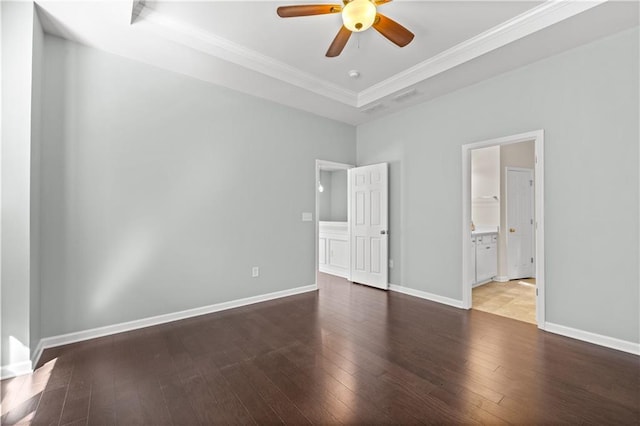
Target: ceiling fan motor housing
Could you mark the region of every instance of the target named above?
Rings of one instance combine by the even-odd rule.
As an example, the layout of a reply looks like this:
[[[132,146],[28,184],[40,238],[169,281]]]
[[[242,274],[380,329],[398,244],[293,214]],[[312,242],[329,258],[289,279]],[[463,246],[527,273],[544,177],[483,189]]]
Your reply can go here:
[[[353,0],[347,3],[346,3],[342,11],[342,17],[344,26],[351,31],[356,32],[360,32],[369,28],[373,25],[376,15],[376,6],[369,0]]]
[[[343,4],[312,4],[281,6],[277,8],[277,14],[284,18],[341,13],[343,23],[325,55],[329,57],[336,57],[341,53],[353,32],[362,32],[372,27],[379,33],[393,43],[400,47],[406,46],[414,38],[414,34],[398,23],[377,12],[377,6],[390,2],[392,0],[343,0]]]

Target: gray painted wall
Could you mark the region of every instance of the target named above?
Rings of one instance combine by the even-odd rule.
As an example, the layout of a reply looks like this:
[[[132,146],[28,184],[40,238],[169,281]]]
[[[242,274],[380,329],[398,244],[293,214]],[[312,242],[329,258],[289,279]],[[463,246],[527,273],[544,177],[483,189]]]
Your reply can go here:
[[[322,193],[319,193],[319,221],[347,221],[347,170],[320,170],[320,181],[324,189]]]
[[[347,170],[335,170],[331,172],[331,215],[332,221],[348,221],[348,213],[347,209],[348,205],[347,192]]]
[[[546,321],[633,342],[639,342],[639,136],[638,27],[527,66],[358,127],[357,142],[358,164],[363,165],[386,161],[390,163],[390,256],[396,262],[389,279],[393,283],[461,300],[461,145],[538,129],[545,129]]]
[[[353,127],[45,35],[45,67],[42,168],[42,278],[42,335],[52,336],[311,284],[315,282],[314,222],[301,222],[301,213],[314,211],[315,159],[349,163],[355,162],[355,131]],[[251,278],[251,266],[260,266],[260,278]]]
[[[332,172],[328,170],[319,170],[319,183],[321,183],[323,188],[323,192],[319,192],[318,202],[319,216],[320,221],[332,221],[332,182],[331,175],[332,177]]]
[[[1,253],[0,270],[1,294],[1,356],[2,374],[9,374],[15,367],[30,362],[30,345],[31,239],[30,200],[31,186],[31,151],[32,55],[37,53],[32,47],[34,43],[34,5],[30,2],[1,2],[2,78],[2,111],[1,200],[2,208],[0,246]]]
[[[547,321],[638,343],[639,224],[638,35],[637,28],[526,67],[359,127],[356,135],[352,127],[47,36],[44,40],[44,86],[38,95],[38,28],[33,29],[33,4],[2,2],[3,105],[13,105],[2,110],[2,288],[2,366],[10,363],[9,335],[21,343],[11,362],[29,361],[29,342],[46,337],[314,283],[313,222],[300,222],[300,212],[314,210],[315,158],[355,164],[357,139],[358,165],[390,161],[391,256],[395,261],[391,282],[453,298],[461,299],[460,144],[542,128],[546,129]],[[30,106],[42,95],[42,154],[38,168],[38,110]],[[261,266],[261,277],[250,279],[250,267]],[[41,238],[33,230],[40,224]]]

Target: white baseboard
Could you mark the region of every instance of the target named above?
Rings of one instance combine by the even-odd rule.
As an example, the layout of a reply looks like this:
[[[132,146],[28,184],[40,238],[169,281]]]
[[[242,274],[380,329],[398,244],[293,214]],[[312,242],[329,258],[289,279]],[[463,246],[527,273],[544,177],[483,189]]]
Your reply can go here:
[[[31,372],[31,365],[36,366],[44,349],[110,335],[166,323],[234,308],[294,295],[317,290],[317,284],[304,286],[245,298],[172,313],[155,316],[127,322],[70,333],[41,339],[34,352],[31,363],[27,361],[29,368],[20,375]],[[3,377],[6,367],[2,367]]]
[[[509,280],[508,276],[497,276],[493,278],[493,281],[500,282],[508,282]]]
[[[31,358],[31,362],[34,369],[39,361],[40,358],[44,349],[44,343],[42,338],[38,343],[35,350],[33,352]]]
[[[2,380],[26,374],[32,373],[32,365],[31,361],[27,360],[22,362],[10,364],[0,368],[0,379]]]
[[[463,302],[462,300],[458,300],[438,295],[394,284],[389,284],[389,290],[428,300],[447,305],[462,309],[464,309]]]
[[[545,322],[545,331],[584,341],[598,345],[637,355],[640,355],[640,344],[585,331],[552,323],[548,322]]]

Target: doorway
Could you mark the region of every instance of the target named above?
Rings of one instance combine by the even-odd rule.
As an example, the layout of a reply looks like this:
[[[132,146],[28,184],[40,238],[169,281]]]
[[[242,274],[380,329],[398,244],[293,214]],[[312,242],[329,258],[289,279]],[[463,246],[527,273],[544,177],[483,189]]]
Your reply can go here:
[[[382,163],[356,167],[352,165],[316,160],[316,186],[315,190],[316,210],[316,285],[321,274],[328,274],[346,279],[353,282],[387,290],[388,284],[388,163]]]
[[[463,145],[462,154],[463,186],[462,190],[463,218],[462,226],[463,268],[463,306],[490,312],[537,324],[539,328],[544,329],[544,255],[543,156],[544,132],[543,130]],[[473,169],[473,158],[482,158],[484,167]],[[475,175],[476,185],[471,181]]]
[[[315,260],[316,264],[316,285],[320,274],[328,274],[350,280],[350,234],[348,222],[349,203],[347,171],[356,166],[352,165],[322,160],[316,160],[315,198],[316,250]]]

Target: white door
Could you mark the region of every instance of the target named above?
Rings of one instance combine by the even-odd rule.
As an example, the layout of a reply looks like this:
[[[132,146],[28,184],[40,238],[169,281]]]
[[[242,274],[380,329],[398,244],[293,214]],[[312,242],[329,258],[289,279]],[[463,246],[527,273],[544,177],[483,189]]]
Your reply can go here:
[[[348,170],[350,201],[351,253],[351,281],[384,289],[388,289],[388,163],[353,168]]]
[[[533,185],[534,179],[532,169],[506,167],[506,191],[507,273],[509,279],[513,279],[534,277],[535,273],[534,262],[534,204],[533,200],[534,190]]]

